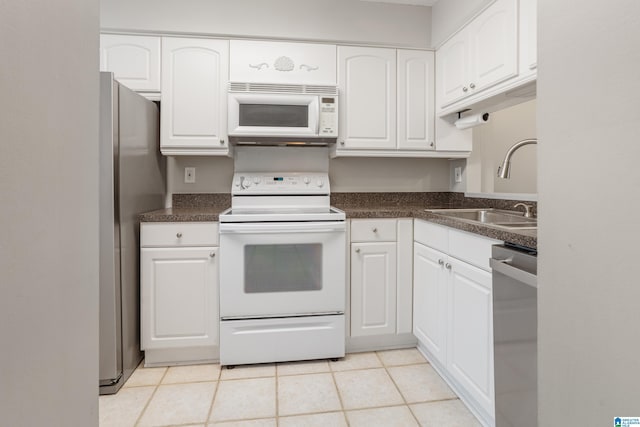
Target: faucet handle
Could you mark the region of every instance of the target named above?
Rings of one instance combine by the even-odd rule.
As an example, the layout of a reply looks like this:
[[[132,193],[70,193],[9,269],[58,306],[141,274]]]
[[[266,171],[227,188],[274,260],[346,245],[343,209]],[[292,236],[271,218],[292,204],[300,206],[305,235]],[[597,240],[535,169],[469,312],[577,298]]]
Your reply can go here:
[[[525,208],[524,217],[528,218],[532,217],[532,211],[533,207],[532,205],[528,205],[524,203],[518,203],[513,206],[515,208],[521,207],[521,206]]]

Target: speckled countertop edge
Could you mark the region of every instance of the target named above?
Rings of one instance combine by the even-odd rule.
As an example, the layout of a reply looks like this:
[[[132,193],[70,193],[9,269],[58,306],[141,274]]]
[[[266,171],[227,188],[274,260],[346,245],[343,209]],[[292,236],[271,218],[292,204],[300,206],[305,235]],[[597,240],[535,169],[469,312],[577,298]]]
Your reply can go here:
[[[491,238],[508,242],[527,247],[537,249],[537,230],[508,231],[481,225],[472,224],[426,211],[426,209],[473,207],[480,202],[481,207],[487,207],[485,203],[476,199],[466,200],[457,193],[410,193],[398,195],[400,193],[337,193],[336,197],[332,194],[332,205],[344,211],[348,219],[380,218],[413,218],[420,219]],[[195,222],[218,221],[221,213],[230,207],[230,198],[225,196],[208,199],[205,206],[200,206],[186,195],[179,195],[184,196],[175,203],[178,207],[160,209],[138,215],[141,222]],[[504,209],[512,201],[508,201],[492,207]],[[198,194],[198,201],[203,201],[202,196]],[[363,198],[362,194],[368,195]]]

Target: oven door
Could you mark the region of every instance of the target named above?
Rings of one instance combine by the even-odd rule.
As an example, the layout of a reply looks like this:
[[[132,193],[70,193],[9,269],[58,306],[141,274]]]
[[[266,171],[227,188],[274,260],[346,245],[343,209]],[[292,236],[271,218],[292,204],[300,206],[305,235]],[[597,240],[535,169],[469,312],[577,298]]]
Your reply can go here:
[[[345,308],[345,290],[346,226],[344,221],[328,222],[232,223],[220,223],[220,309],[222,320],[249,318],[300,316],[316,314],[343,313]]]
[[[248,94],[228,93],[228,136],[295,137],[309,137],[318,136],[319,98],[315,95],[286,95],[264,94]]]

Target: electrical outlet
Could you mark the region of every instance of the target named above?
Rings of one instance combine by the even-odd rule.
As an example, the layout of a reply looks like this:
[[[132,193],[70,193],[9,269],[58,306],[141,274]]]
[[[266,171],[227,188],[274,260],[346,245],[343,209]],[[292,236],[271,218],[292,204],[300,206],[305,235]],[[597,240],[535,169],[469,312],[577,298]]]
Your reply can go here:
[[[454,170],[454,179],[456,183],[460,183],[462,182],[461,167],[455,167]]]
[[[196,171],[195,167],[185,167],[184,172],[184,182],[187,183],[195,183],[196,181],[195,173]]]

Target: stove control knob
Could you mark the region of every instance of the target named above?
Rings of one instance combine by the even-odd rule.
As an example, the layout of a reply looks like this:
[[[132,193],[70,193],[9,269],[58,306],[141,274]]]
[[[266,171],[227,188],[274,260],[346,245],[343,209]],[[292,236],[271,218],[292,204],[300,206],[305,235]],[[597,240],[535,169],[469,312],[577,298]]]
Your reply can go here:
[[[242,182],[242,187],[245,189],[249,188],[251,186],[251,182],[250,177],[245,177]]]
[[[240,179],[238,178],[237,177],[234,181],[234,186],[236,187],[240,187],[241,183]]]
[[[320,188],[324,186],[324,181],[322,179],[318,179],[317,182],[317,186]]]
[[[308,177],[306,175],[303,179],[303,182],[308,185],[311,181],[312,180]]]
[[[260,183],[261,182],[261,178],[259,176],[255,176],[254,178],[253,176],[253,183],[257,184],[256,185]]]

